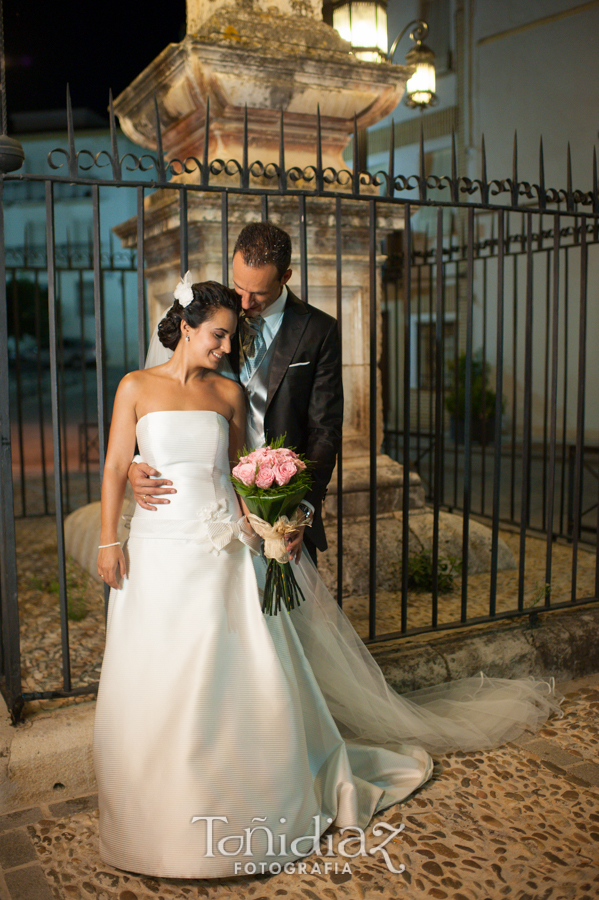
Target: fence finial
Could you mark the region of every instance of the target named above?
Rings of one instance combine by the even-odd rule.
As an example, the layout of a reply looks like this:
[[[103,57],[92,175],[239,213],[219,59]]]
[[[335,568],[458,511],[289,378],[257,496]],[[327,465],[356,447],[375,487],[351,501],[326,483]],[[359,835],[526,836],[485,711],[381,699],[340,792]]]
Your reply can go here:
[[[568,211],[574,211],[574,200],[572,188],[572,176],[571,153],[571,149],[570,142],[568,142],[567,147],[567,186],[566,190],[567,198],[567,207]]]
[[[353,143],[353,173],[352,186],[354,195],[358,195],[360,191],[360,173],[359,169],[360,165],[358,140],[357,117],[355,111],[354,114]]]
[[[109,88],[109,109],[110,131],[112,158],[112,163],[113,177],[116,182],[122,180],[122,174],[117,140],[115,116],[114,111],[112,90]]]
[[[593,209],[595,213],[599,212],[599,202],[598,181],[597,160],[597,156],[596,149],[594,146],[593,151],[593,174],[592,178],[593,188]]]
[[[208,95],[206,102],[206,110],[205,119],[204,138],[203,157],[201,179],[202,186],[204,187],[208,186],[210,173],[209,160],[209,139],[210,117],[210,100]]]
[[[593,172],[592,181],[593,185],[592,192],[592,207],[595,214],[599,212],[598,174],[597,169],[597,158],[596,149],[594,146],[593,151]],[[599,220],[595,217],[593,225],[593,238],[595,241],[599,240]]]
[[[391,122],[391,136],[389,154],[388,177],[387,192],[388,196],[393,197],[395,190],[395,130],[394,121],[392,117]]]
[[[546,205],[545,179],[544,164],[544,156],[543,139],[541,135],[540,139],[539,152],[539,205],[541,209],[545,209]]]
[[[245,103],[244,110],[243,142],[242,157],[241,188],[249,188],[249,174],[248,151],[248,116],[247,103]]]
[[[425,167],[424,144],[423,124],[421,119],[419,157],[419,200],[427,200],[426,172]]]
[[[157,97],[154,93],[155,122],[156,128],[156,143],[157,147],[156,152],[156,157],[158,177],[160,182],[166,182],[166,171],[164,163],[164,158],[162,138],[160,118],[159,114]]]
[[[452,202],[457,203],[459,199],[458,184],[456,137],[455,129],[452,130],[451,149],[451,192]]]
[[[320,106],[318,103],[317,108],[317,146],[316,175],[317,190],[321,192],[324,188],[324,183],[322,161],[322,151],[321,128],[321,121]]]
[[[512,206],[518,206],[519,191],[518,190],[518,155],[517,134],[517,130],[515,130],[514,135],[513,150],[512,173],[512,183],[511,194]]]
[[[67,119],[68,143],[68,148],[69,176],[76,179],[78,175],[78,164],[75,146],[73,118],[70,90],[69,84],[67,84],[66,93]]]
[[[489,200],[489,190],[487,172],[486,147],[484,132],[482,135],[481,156],[481,202],[484,204],[488,204]],[[455,201],[457,203],[457,196]]]
[[[279,187],[281,191],[285,192],[287,188],[286,167],[285,158],[284,135],[284,111],[281,107],[280,122],[279,158]]]

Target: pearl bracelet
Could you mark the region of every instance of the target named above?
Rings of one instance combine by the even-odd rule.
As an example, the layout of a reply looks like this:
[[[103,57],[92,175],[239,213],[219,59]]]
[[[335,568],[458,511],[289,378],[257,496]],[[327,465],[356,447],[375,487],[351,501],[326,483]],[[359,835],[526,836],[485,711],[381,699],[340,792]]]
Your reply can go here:
[[[102,549],[118,545],[120,545],[120,541],[116,541],[116,542],[110,544],[104,545],[100,545],[99,544],[98,549]]]

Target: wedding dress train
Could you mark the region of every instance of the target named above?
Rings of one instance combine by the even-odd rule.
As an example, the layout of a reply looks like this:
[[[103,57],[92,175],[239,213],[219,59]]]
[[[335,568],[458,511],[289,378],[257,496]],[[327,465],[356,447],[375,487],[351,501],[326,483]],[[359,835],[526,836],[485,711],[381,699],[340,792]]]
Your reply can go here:
[[[94,760],[99,789],[101,858],[114,867],[164,877],[225,877],[240,872],[236,863],[287,862],[309,852],[328,825],[365,827],[373,814],[407,797],[428,780],[432,772],[431,753],[496,746],[529,728],[537,729],[558,706],[551,683],[529,679],[517,681],[473,678],[399,698],[387,685],[382,673],[323,584],[306,554],[295,571],[307,600],[291,613],[263,616],[259,595],[265,563],[249,549],[251,541],[240,526],[241,512],[229,478],[227,421],[215,411],[162,411],[145,415],[136,426],[141,456],[177,485],[177,493],[155,512],[136,508],[127,545],[128,575],[119,591],[111,590],[94,734]]]

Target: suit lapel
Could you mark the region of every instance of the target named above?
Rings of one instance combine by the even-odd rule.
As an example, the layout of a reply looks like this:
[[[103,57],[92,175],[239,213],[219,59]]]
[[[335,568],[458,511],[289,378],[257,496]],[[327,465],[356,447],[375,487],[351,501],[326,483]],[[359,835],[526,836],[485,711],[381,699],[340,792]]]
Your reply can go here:
[[[275,347],[270,369],[267,402],[267,409],[279,386],[295,353],[310,318],[310,312],[306,304],[301,301],[289,291],[283,319],[275,341]]]
[[[240,328],[238,327],[231,341],[231,351],[229,355],[229,361],[232,369],[239,380],[240,373]]]

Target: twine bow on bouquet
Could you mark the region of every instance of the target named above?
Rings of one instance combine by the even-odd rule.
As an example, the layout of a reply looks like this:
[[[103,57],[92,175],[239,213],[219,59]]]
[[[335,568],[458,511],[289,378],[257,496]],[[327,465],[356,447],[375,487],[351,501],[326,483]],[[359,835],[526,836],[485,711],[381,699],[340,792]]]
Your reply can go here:
[[[265,614],[276,615],[284,602],[286,610],[291,611],[305,598],[289,563],[289,555],[286,545],[285,536],[303,526],[310,525],[309,517],[297,508],[313,482],[309,470],[309,463],[291,449],[283,447],[284,435],[271,445],[241,455],[238,463],[232,471],[231,479],[238,494],[243,497],[250,512],[248,518],[256,533],[265,540],[264,555],[268,560],[262,609]]]

